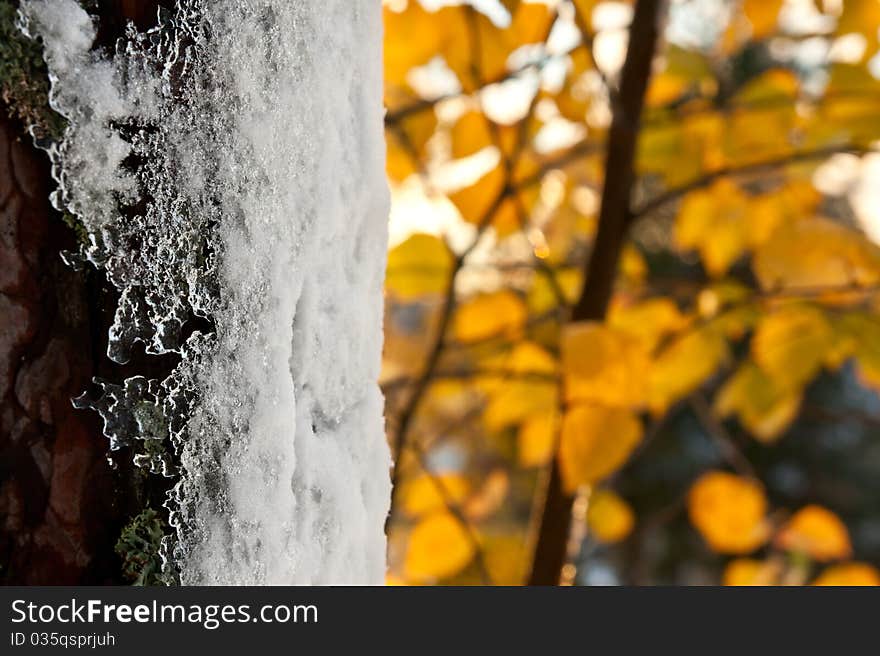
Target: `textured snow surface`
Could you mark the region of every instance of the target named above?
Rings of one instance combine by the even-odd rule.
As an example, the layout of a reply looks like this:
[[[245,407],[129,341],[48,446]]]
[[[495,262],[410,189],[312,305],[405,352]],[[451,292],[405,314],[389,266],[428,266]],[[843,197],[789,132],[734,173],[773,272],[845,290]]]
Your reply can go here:
[[[176,536],[166,555],[184,584],[380,583],[385,573],[384,523],[391,489],[378,379],[388,203],[382,133],[381,0],[179,0],[177,10],[147,35],[130,32],[111,56],[92,49],[96,30],[92,18],[73,0],[29,0],[22,3],[24,30],[42,37],[53,83],[52,104],[71,121],[65,139],[50,150],[59,187],[54,203],[76,214],[92,236],[86,256],[106,271],[123,296],[111,334],[110,357],[125,362],[134,341],[143,341],[151,353],[181,352],[183,361],[167,381],[128,380],[123,386],[105,385],[105,398],[99,404],[112,445],[138,439],[168,446],[181,461],[178,472],[160,454],[144,465],[180,477],[170,503]],[[184,337],[183,325],[194,315],[209,319],[216,331]]]

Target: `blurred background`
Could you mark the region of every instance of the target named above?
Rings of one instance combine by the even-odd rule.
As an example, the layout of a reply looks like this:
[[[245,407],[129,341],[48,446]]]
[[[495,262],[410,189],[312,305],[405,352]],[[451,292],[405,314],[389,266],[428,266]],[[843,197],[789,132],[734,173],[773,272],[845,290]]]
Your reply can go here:
[[[880,3],[876,0],[472,0],[385,0],[386,139],[392,196],[383,379],[388,435],[397,461],[389,540],[390,584],[880,584],[880,285],[880,155],[874,153],[880,134]]]

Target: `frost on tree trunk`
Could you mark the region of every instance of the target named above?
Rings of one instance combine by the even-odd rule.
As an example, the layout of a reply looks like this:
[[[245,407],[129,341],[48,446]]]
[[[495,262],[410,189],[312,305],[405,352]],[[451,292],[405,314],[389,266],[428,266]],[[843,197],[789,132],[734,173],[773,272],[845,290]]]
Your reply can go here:
[[[131,29],[112,56],[93,49],[97,25],[76,0],[29,0],[22,3],[23,30],[42,39],[52,81],[51,104],[70,121],[64,139],[49,149],[59,187],[52,200],[58,208],[76,215],[90,239],[81,257],[102,268],[121,293],[107,355],[125,363],[137,341],[151,354],[179,353],[180,363],[165,381],[136,376],[118,384],[104,383],[101,398],[77,400],[100,411],[111,448],[131,447],[138,465],[177,480],[168,503],[174,534],[165,543],[166,568],[184,584],[379,583],[385,570],[384,520],[388,509],[390,461],[383,430],[382,399],[377,384],[381,345],[381,313],[388,202],[382,137],[381,8],[379,0],[183,0],[145,35]]]

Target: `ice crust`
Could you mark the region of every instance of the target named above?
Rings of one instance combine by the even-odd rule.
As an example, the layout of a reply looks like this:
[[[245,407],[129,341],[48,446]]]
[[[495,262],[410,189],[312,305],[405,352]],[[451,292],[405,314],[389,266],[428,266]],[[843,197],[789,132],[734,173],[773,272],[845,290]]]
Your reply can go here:
[[[390,459],[385,439],[378,379],[381,349],[381,314],[389,202],[384,172],[380,0],[184,0],[149,33],[130,31],[111,54],[94,50],[95,20],[74,0],[28,0],[22,3],[22,29],[43,39],[52,82],[51,104],[70,121],[64,140],[49,149],[58,186],[54,204],[77,215],[91,239],[84,253],[123,292],[110,337],[109,357],[126,362],[133,342],[141,340],[150,353],[180,352],[182,362],[166,381],[133,378],[118,386],[105,384],[105,397],[97,403],[113,446],[137,440],[166,445],[180,463],[176,469],[161,454],[139,464],[179,478],[169,503],[176,538],[167,544],[167,563],[183,584],[284,584],[381,583],[385,569],[384,520],[388,510]],[[195,315],[211,321],[215,331],[182,338],[184,324]]]

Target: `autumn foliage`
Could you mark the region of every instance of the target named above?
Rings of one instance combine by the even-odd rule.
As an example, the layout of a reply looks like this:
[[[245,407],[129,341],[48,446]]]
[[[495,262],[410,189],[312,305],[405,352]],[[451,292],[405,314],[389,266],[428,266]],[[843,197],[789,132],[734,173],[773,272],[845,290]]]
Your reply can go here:
[[[486,14],[470,6],[398,0],[385,2],[388,171],[394,200],[388,270],[384,374],[389,438],[396,455],[394,504],[390,525],[390,581],[402,583],[521,583],[529,580],[552,468],[559,476],[572,513],[568,563],[558,574],[569,582],[877,585],[880,543],[867,527],[880,521],[877,452],[880,376],[880,210],[854,191],[880,185],[873,149],[880,136],[880,3],[875,0],[672,2],[661,7],[659,37],[637,116],[623,116],[624,55],[634,2],[504,0]],[[589,261],[603,250],[603,189],[634,182],[622,224],[625,234],[603,319],[575,320],[572,310],[583,298]],[[638,131],[633,171],[608,168],[615,119]]]

